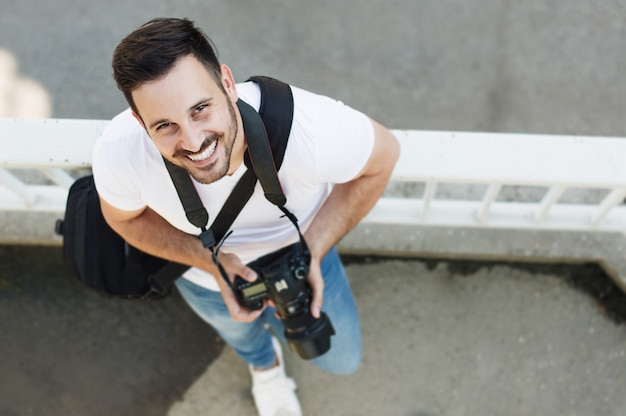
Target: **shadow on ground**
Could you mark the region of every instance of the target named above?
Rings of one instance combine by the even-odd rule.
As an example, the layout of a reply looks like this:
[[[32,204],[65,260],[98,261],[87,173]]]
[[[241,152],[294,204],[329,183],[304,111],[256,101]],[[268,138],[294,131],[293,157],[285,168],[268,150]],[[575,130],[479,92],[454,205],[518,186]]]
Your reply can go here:
[[[86,288],[68,273],[62,262],[59,248],[41,247],[5,247],[0,247],[0,313],[2,320],[0,335],[0,414],[7,416],[18,415],[133,415],[164,415],[171,406],[221,352],[223,344],[209,327],[197,318],[178,295],[157,302],[143,302],[108,299]]]

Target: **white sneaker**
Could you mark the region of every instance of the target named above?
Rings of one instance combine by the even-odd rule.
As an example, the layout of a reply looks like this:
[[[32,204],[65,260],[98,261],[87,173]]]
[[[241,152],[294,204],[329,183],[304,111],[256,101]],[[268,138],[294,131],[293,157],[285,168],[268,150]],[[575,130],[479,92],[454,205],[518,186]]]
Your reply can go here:
[[[294,381],[290,378],[286,376],[283,362],[282,351],[279,341],[272,336],[272,342],[278,361],[278,366],[269,370],[259,371],[255,371],[251,365],[249,367],[252,377],[252,392],[259,416],[301,416],[302,413],[298,398],[295,393],[296,386]]]

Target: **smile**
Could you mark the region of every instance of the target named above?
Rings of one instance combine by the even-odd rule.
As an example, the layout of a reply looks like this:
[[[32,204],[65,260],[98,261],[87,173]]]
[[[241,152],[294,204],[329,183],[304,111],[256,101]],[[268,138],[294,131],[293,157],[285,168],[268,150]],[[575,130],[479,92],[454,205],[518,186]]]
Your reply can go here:
[[[214,140],[213,143],[200,153],[193,154],[191,155],[187,155],[188,158],[196,162],[205,160],[209,158],[214,152],[217,144],[217,140]]]

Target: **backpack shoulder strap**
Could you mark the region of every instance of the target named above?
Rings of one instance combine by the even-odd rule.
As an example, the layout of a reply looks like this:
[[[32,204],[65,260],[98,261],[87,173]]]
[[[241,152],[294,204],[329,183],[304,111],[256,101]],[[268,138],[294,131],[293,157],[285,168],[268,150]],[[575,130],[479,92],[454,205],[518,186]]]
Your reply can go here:
[[[291,88],[288,84],[266,76],[254,76],[248,79],[258,84],[261,91],[261,100],[259,112],[265,126],[269,139],[275,166],[278,171],[281,167],[292,125],[294,112],[294,103]]]
[[[285,206],[286,198],[278,179],[277,172],[282,164],[292,124],[294,108],[292,91],[289,85],[269,77],[256,76],[249,79],[259,85],[261,92],[261,100],[259,113],[246,103],[240,100],[237,104],[243,119],[245,120],[244,127],[248,148],[245,159],[246,166],[253,169],[261,184],[266,198],[272,203],[280,207]]]

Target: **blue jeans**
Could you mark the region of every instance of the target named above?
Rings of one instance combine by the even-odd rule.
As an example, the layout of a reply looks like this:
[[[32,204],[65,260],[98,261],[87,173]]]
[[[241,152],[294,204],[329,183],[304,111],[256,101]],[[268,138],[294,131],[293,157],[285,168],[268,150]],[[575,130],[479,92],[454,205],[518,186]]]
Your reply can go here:
[[[183,278],[176,282],[177,288],[190,307],[204,320],[211,325],[222,338],[249,364],[258,368],[268,367],[274,362],[275,357],[271,341],[271,335],[266,328],[270,328],[272,333],[285,343],[283,323],[275,315],[275,308],[268,307],[256,321],[246,323],[236,322],[232,319],[220,293],[201,287]],[[342,264],[336,249],[332,249],[322,260],[321,269],[325,284],[322,310],[327,314],[333,325],[336,334],[331,337],[331,349],[326,353],[310,361],[327,372],[337,374],[348,374],[357,370],[361,360],[361,333],[357,308]]]

